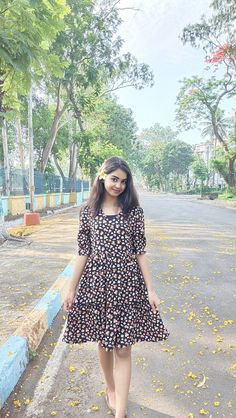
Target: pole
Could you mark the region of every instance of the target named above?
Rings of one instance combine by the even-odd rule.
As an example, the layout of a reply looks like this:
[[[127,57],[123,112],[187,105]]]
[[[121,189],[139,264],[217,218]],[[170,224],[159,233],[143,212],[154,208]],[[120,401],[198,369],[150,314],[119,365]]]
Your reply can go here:
[[[33,133],[32,112],[32,86],[31,86],[28,98],[28,132],[29,152],[29,183],[30,203],[30,211],[33,212],[34,210],[34,193],[35,189],[34,184],[34,172],[33,151]]]
[[[3,146],[4,162],[4,169],[5,179],[6,195],[9,196],[10,196],[10,171],[9,164],[8,151],[8,147],[7,128],[6,121],[5,119],[3,120],[2,131]]]

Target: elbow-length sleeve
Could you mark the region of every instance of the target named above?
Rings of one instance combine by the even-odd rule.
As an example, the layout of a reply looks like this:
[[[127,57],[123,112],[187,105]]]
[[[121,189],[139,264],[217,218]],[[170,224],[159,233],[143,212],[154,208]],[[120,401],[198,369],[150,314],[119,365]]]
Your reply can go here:
[[[134,253],[137,254],[142,254],[146,253],[145,247],[146,247],[145,226],[143,209],[140,207],[136,207],[133,214],[133,243]]]
[[[81,211],[80,216],[79,225],[79,229],[77,238],[78,248],[78,255],[90,255],[91,251],[91,239],[90,234],[89,215],[88,210],[85,209]]]

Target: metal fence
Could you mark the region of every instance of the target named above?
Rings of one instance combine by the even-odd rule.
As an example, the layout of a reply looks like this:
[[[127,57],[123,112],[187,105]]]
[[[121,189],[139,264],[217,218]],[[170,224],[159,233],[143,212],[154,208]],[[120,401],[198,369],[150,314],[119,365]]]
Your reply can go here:
[[[74,180],[70,178],[63,178],[57,175],[42,173],[35,171],[34,174],[35,194],[42,194],[60,192],[68,193],[71,192],[79,192],[82,190],[86,191],[89,190],[89,181],[85,180],[78,179]],[[28,170],[12,169],[10,172],[10,195],[29,195],[29,174]],[[2,195],[6,195],[6,186],[4,169],[0,167],[0,192]]]

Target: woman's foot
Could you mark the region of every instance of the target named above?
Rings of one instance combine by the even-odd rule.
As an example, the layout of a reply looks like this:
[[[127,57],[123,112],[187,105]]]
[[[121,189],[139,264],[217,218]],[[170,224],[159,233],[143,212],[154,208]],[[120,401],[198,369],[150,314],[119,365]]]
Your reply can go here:
[[[116,407],[115,400],[115,391],[112,391],[107,388],[106,389],[106,400],[108,408],[114,413],[115,411],[115,405]]]

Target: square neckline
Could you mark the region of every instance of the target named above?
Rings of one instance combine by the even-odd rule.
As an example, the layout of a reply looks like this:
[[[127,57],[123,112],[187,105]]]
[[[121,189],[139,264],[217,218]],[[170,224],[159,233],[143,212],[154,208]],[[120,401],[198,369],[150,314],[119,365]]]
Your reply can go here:
[[[100,210],[101,213],[104,217],[113,218],[117,217],[123,213],[123,211],[122,209],[119,213],[115,214],[108,214],[104,213],[104,212],[101,207]]]

